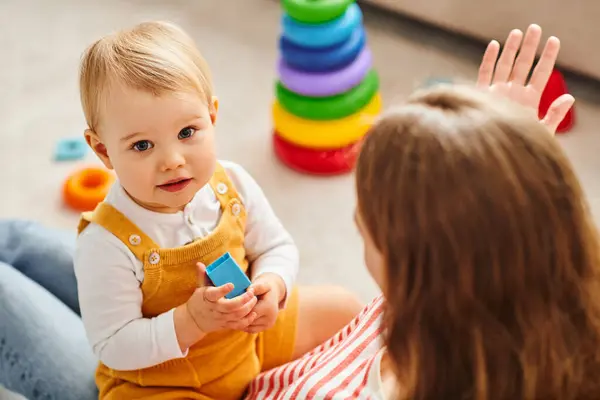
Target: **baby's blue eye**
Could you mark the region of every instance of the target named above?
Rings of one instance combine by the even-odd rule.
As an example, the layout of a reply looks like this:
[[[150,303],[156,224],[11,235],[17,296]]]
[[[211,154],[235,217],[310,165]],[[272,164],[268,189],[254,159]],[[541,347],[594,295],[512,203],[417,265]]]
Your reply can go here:
[[[154,146],[153,145],[150,141],[146,140],[141,140],[143,141],[139,141],[133,144],[132,148],[137,151],[141,152],[146,151],[152,148]]]
[[[196,130],[190,127],[186,127],[179,132],[178,137],[180,139],[185,139],[189,138],[193,136]]]

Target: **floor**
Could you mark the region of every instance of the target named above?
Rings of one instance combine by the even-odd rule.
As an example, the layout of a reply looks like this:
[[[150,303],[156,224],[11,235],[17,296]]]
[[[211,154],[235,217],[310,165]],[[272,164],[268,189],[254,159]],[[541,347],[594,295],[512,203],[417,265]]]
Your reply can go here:
[[[277,56],[280,10],[276,0],[253,0],[218,2],[214,0],[120,0],[90,1],[57,0],[52,2],[5,0],[0,3],[0,47],[3,51],[0,73],[0,186],[4,188],[0,201],[0,217],[32,218],[54,226],[74,230],[78,216],[61,205],[61,185],[66,175],[82,163],[97,162],[91,157],[81,163],[55,163],[52,158],[55,145],[60,138],[80,135],[85,127],[77,92],[77,71],[80,54],[91,41],[113,30],[147,19],[167,19],[181,24],[197,41],[213,68],[221,107],[218,140],[220,158],[236,160],[246,167],[263,187],[280,217],[296,239],[303,258],[299,280],[304,283],[337,283],[355,291],[365,302],[378,291],[363,267],[360,242],[351,218],[354,202],[352,177],[318,178],[299,175],[281,166],[272,154],[270,143],[270,108]],[[467,79],[474,78],[483,45],[367,8],[365,15],[369,41],[382,82],[382,94],[386,103],[400,100],[430,76],[451,76]],[[579,99],[577,106],[578,123],[574,131],[559,138],[572,159],[589,195],[595,214],[600,216],[600,180],[594,179],[600,168],[600,141],[595,132],[600,123],[600,102],[597,97],[598,83],[571,77],[572,91]]]

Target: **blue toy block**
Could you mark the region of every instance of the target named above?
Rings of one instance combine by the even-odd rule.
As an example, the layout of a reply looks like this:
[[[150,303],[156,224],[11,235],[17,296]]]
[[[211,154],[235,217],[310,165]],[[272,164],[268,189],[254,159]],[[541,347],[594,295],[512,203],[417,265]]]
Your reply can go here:
[[[224,297],[231,299],[243,294],[251,284],[251,282],[236,262],[231,256],[229,252],[227,252],[212,263],[206,267],[206,272],[212,283],[216,286],[221,286],[231,282],[234,286],[234,289]]]
[[[54,157],[56,161],[66,161],[79,160],[85,157],[88,147],[87,143],[83,137],[79,137],[75,138],[69,138],[60,140],[57,145],[55,152],[55,157]]]

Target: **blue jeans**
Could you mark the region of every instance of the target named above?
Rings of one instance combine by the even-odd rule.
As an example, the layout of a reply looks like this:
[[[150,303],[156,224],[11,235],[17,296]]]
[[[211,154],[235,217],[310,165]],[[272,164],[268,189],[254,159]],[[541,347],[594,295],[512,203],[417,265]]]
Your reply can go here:
[[[76,282],[73,269],[72,257],[75,237],[74,233],[52,230],[34,222],[11,220],[0,220],[0,383],[9,389],[30,399],[85,400],[98,398],[94,377],[97,361],[90,348],[79,313]]]

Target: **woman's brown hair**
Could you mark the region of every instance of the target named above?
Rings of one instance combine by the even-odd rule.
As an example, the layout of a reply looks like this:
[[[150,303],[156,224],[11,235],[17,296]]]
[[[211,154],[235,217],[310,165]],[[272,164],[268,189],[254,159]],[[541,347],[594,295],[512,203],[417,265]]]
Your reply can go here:
[[[362,220],[386,264],[386,342],[404,399],[432,400],[600,399],[600,325],[599,240],[580,184],[559,144],[529,110],[474,89],[449,86],[415,94],[406,104],[382,116],[365,139],[357,165],[358,209]]]

